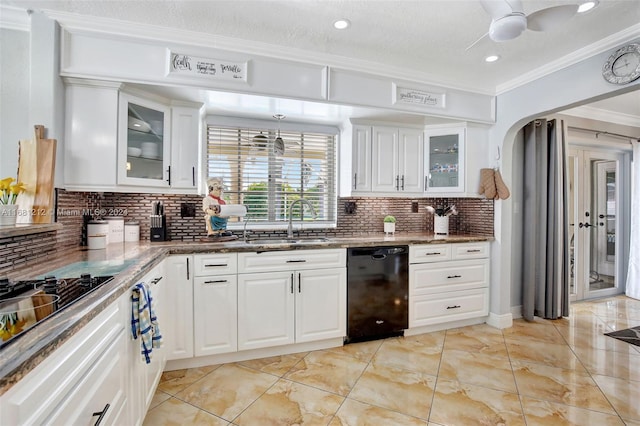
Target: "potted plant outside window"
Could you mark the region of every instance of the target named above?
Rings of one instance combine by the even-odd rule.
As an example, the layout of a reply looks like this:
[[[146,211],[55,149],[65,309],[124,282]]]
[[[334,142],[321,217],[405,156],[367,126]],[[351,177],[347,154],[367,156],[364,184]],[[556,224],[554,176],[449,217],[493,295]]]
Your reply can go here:
[[[387,234],[393,234],[395,231],[395,227],[396,219],[394,216],[388,215],[386,216],[385,216],[383,220],[384,224],[384,232]]]

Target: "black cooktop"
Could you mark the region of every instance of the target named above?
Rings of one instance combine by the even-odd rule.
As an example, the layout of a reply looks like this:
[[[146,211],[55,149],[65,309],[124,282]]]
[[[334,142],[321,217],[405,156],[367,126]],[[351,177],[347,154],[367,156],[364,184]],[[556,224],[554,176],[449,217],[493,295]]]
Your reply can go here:
[[[42,279],[27,280],[12,282],[7,279],[0,279],[0,348],[22,335],[29,329],[42,321],[53,316],[82,298],[97,288],[111,280],[114,276],[99,276],[93,277],[88,274],[83,274],[78,278],[57,278],[53,276],[48,276]]]

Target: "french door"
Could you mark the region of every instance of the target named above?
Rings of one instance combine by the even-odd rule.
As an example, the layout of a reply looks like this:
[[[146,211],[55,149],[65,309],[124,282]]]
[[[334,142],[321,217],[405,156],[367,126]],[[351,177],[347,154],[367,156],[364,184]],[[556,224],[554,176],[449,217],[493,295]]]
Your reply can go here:
[[[594,151],[583,149],[570,149],[568,158],[569,180],[568,192],[569,196],[570,249],[570,289],[571,301],[603,297],[622,293],[624,280],[623,260],[624,244],[627,239],[624,235],[625,221],[625,208],[628,204],[623,201],[623,197],[629,198],[623,170],[625,155],[614,152]]]

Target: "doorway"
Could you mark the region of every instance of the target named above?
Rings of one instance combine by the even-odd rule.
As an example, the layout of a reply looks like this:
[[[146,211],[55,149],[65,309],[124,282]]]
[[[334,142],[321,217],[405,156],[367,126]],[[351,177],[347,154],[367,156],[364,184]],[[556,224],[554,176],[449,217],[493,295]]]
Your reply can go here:
[[[568,151],[569,189],[570,263],[570,300],[575,301],[609,296],[624,293],[624,251],[623,247],[625,227],[625,203],[622,198],[628,193],[623,171],[625,155],[614,152],[598,151],[573,147]]]

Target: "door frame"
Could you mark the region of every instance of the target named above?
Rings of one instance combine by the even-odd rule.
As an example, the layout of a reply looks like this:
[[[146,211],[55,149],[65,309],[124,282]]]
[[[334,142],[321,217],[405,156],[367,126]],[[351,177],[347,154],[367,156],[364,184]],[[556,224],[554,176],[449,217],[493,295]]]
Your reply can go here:
[[[630,152],[615,146],[609,149],[603,148],[604,144],[595,146],[590,144],[570,143],[568,151],[568,161],[574,161],[574,185],[573,198],[574,208],[572,217],[568,217],[574,236],[574,244],[569,247],[569,258],[572,259],[570,267],[574,278],[575,288],[570,295],[570,302],[608,296],[624,293],[626,286],[626,274],[628,263],[630,212],[630,182],[631,156]],[[579,228],[579,223],[587,220],[590,224],[595,219],[592,217],[586,218],[583,213],[591,211],[591,169],[590,161],[595,158],[616,161],[616,200],[617,204],[616,239],[616,246],[615,285],[612,289],[590,290],[589,285],[589,272],[591,241],[590,234],[595,231],[590,228],[587,230]]]

